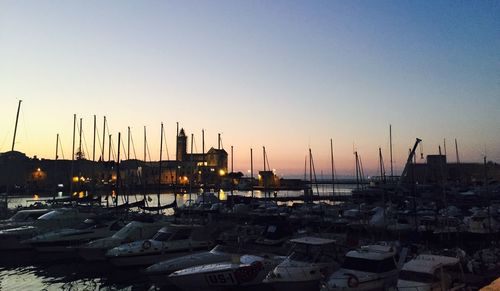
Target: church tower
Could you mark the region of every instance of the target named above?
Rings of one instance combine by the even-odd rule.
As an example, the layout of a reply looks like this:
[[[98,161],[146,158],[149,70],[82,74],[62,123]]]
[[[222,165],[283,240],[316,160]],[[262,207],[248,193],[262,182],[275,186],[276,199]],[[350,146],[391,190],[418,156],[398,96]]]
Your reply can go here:
[[[181,129],[178,136],[177,137],[177,145],[176,160],[179,161],[183,161],[186,159],[187,151],[187,138],[185,134],[185,132],[183,128],[181,128]]]

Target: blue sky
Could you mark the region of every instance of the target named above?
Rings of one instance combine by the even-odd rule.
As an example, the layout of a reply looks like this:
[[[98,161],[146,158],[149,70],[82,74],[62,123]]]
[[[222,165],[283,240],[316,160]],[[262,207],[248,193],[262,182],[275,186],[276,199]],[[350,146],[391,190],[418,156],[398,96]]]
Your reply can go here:
[[[107,116],[114,136],[131,125],[135,141],[142,140],[142,127],[147,125],[153,158],[158,158],[160,122],[165,122],[169,149],[173,153],[176,121],[196,136],[195,141],[201,151],[201,128],[206,129],[208,145],[216,146],[217,133],[222,132],[224,147],[235,146],[235,168],[244,171],[248,168],[250,146],[259,151],[264,144],[267,148],[271,166],[284,174],[301,172],[308,147],[312,147],[317,169],[329,170],[329,140],[333,137],[338,170],[347,174],[354,170],[352,148],[359,150],[368,173],[376,167],[378,147],[382,147],[388,161],[388,126],[392,123],[397,168],[401,168],[408,150],[417,136],[423,139],[425,155],[435,153],[445,137],[451,152],[453,139],[458,138],[462,160],[479,162],[485,154],[492,160],[500,162],[500,2],[496,1],[0,1],[0,95],[3,101],[0,111],[0,152],[10,150],[17,99],[24,99],[17,149],[31,155],[53,158],[56,133],[60,132],[66,156],[70,155],[73,113],[83,118],[87,143],[91,149],[92,115]],[[142,152],[142,145],[136,144],[137,152]]]

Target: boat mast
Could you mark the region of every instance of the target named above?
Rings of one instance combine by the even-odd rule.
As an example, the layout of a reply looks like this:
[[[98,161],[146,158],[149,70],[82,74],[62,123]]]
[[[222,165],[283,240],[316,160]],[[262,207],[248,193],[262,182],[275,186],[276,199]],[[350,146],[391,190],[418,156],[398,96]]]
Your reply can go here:
[[[250,178],[251,183],[251,187],[252,199],[254,198],[254,183],[253,164],[253,150],[254,149],[250,148],[250,156],[251,170],[250,168],[251,174],[251,180]]]
[[[12,145],[11,151],[14,151],[15,142],[16,138],[17,131],[18,121],[21,105],[22,100],[19,100],[18,104],[18,108],[17,110],[15,126]]]
[[[158,191],[157,197],[158,203],[157,201],[158,211],[158,215],[160,212],[160,202],[161,186],[162,168],[162,156],[163,138],[163,131],[164,133],[163,126],[163,121],[161,124],[161,128],[160,147],[160,151],[159,170]]]
[[[93,124],[93,146],[92,161],[95,162],[95,150],[96,134],[96,115],[94,115]]]
[[[109,138],[108,138],[109,140],[108,145],[109,143],[108,150],[108,162],[111,161],[112,147],[112,134],[109,134]]]
[[[103,133],[102,148],[101,161],[105,162],[105,145],[106,129],[106,116],[104,116],[103,127]]]
[[[131,133],[130,126],[128,126],[128,137],[127,135],[128,140],[127,143],[128,141],[127,148],[127,160],[130,160],[130,149]]]
[[[70,195],[72,195],[73,191],[73,183],[74,167],[75,149],[75,142],[76,124],[76,114],[74,114],[73,131],[72,147],[71,166],[71,174],[70,191]]]
[[[54,184],[57,190],[57,167],[58,153],[59,139],[59,135],[57,132],[56,139],[56,149],[55,153],[54,168]],[[55,199],[55,191],[54,194],[53,199]]]
[[[333,147],[333,143],[332,139],[330,139],[330,143],[331,157],[331,164],[332,182],[332,195],[335,196],[335,176],[334,159]]]
[[[82,118],[80,118],[79,123],[79,146],[77,154],[78,158],[77,158],[78,160],[82,159],[83,155],[82,146]]]
[[[379,159],[380,175],[381,181],[386,182],[385,170],[383,158],[381,150],[381,147],[379,147]]]
[[[391,176],[391,180],[392,180],[394,175],[393,168],[393,153],[392,136],[392,126],[391,124],[389,129],[390,131],[390,164]]]
[[[117,157],[116,176],[117,174],[116,183],[116,190],[115,203],[115,207],[118,206],[118,199],[120,184],[120,156],[121,134],[122,133],[118,132],[118,148]],[[111,141],[111,138],[110,139]]]
[[[191,201],[192,193],[192,184],[194,167],[193,166],[193,149],[194,139],[194,135],[192,132],[191,136],[190,151],[190,167],[188,168],[190,173],[189,184],[189,198]],[[204,204],[207,201],[203,201]]]

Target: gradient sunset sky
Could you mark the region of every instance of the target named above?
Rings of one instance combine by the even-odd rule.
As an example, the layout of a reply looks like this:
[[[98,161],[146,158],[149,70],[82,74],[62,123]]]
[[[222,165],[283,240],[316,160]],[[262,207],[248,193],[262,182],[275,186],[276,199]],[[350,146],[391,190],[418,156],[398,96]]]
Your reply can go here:
[[[389,169],[389,124],[392,124],[395,168],[399,172],[416,137],[423,139],[423,155],[436,154],[446,138],[448,159],[455,163],[454,139],[458,138],[460,159],[466,162],[481,162],[484,156],[495,162],[500,162],[500,1],[105,1],[0,1],[0,152],[10,151],[18,99],[23,100],[15,149],[31,156],[54,159],[56,134],[60,133],[65,159],[71,156],[73,113],[84,120],[85,153],[91,157],[93,114],[97,115],[99,133],[102,134],[102,117],[106,115],[115,144],[118,131],[126,138],[127,125],[131,127],[137,158],[142,159],[142,126],[147,126],[151,157],[155,161],[159,156],[160,122],[164,122],[170,159],[175,156],[176,121],[190,134],[195,133],[195,149],[201,153],[201,129],[205,129],[207,148],[217,146],[217,133],[221,131],[224,148],[228,151],[233,144],[235,170],[245,172],[250,168],[250,148],[254,148],[254,168],[262,169],[262,146],[266,146],[270,165],[281,175],[302,174],[309,146],[313,152],[317,174],[330,175],[330,137],[334,142],[336,167],[339,174],[350,175],[354,173],[353,148],[360,153],[367,175],[376,173],[379,145],[383,151],[386,169]]]

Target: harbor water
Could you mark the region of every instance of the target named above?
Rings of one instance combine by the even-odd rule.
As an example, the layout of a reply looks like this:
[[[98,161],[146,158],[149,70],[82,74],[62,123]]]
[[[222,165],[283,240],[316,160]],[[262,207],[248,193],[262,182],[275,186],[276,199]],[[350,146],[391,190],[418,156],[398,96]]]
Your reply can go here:
[[[71,255],[57,254],[42,254],[35,251],[0,252],[0,290],[128,290],[148,290],[150,283],[141,273],[143,268],[118,268],[106,262],[86,262]],[[159,196],[161,205],[170,204],[175,198],[174,193],[164,193],[160,195],[154,194],[132,194],[125,197],[119,197],[118,204],[122,204],[127,198],[130,203],[146,198],[149,206],[157,206]],[[9,208],[15,208],[19,206],[27,206],[34,203],[53,199],[53,197],[38,196],[11,197],[8,201]],[[216,193],[222,200],[226,200],[229,195],[252,196],[251,191],[223,191]],[[177,194],[177,201],[179,206],[189,203],[189,199],[195,200],[198,193],[192,193],[191,195],[187,194]],[[349,194],[354,185],[342,185],[335,188],[335,195],[342,195]],[[324,185],[313,190],[323,195],[332,195],[332,186]],[[302,195],[303,191],[280,191],[275,195],[293,197]],[[265,193],[254,190],[253,195],[257,197],[264,197]],[[172,214],[173,210],[164,210],[165,215]],[[55,197],[62,198],[66,197],[61,193]],[[172,287],[167,290],[177,290]],[[104,204],[106,198],[102,198]],[[113,202],[110,197],[109,203]]]

